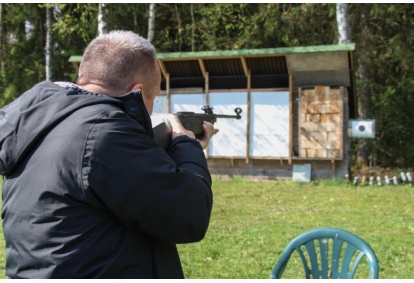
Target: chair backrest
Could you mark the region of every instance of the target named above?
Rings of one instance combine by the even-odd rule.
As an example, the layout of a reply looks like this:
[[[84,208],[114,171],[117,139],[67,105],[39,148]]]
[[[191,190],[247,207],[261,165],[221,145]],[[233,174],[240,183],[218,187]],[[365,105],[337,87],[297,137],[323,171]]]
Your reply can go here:
[[[271,274],[271,279],[280,279],[292,254],[296,251],[299,255],[302,261],[305,273],[306,279],[329,279],[327,278],[337,279],[341,278],[346,279],[352,279],[358,266],[363,258],[366,258],[368,265],[370,279],[376,279],[379,275],[378,261],[374,252],[370,245],[356,235],[344,230],[335,228],[320,228],[303,233],[298,236],[288,244],[274,268]]]

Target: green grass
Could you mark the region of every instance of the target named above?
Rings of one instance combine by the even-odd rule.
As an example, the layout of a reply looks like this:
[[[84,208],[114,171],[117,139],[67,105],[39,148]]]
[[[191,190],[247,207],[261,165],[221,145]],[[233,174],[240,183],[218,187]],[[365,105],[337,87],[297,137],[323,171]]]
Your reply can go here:
[[[247,279],[269,278],[271,270],[288,242],[301,233],[318,227],[335,227],[345,229],[358,235],[367,241],[375,251],[379,260],[380,270],[380,278],[397,279],[413,278],[414,274],[414,207],[414,188],[410,186],[368,187],[354,187],[341,181],[333,181],[302,183],[287,181],[256,182],[239,178],[225,180],[215,179],[213,184],[214,204],[210,227],[204,240],[198,243],[179,245],[179,250],[186,278]],[[288,265],[283,278],[303,278],[303,270],[290,270]]]
[[[213,183],[214,201],[211,223],[205,239],[198,243],[187,244],[178,246],[186,278],[247,279],[267,279],[282,251],[291,239],[303,232],[320,227],[335,227],[348,230],[360,236],[368,242],[376,252],[380,267],[380,279],[405,279],[414,277],[414,187],[408,186],[368,187],[354,187],[341,181],[331,181],[304,183],[285,181],[255,181],[239,178],[233,178],[226,180],[215,179]],[[5,261],[4,240],[0,237],[0,278],[5,278],[4,271]],[[301,270],[292,269],[289,264],[283,278],[303,278]]]

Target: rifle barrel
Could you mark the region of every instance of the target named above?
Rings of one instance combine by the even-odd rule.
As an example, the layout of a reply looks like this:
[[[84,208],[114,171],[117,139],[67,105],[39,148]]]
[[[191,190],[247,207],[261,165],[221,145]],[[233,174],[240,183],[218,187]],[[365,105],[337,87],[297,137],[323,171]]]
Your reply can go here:
[[[232,115],[214,114],[213,112],[213,108],[207,105],[204,105],[202,108],[202,109],[205,113],[206,114],[210,115],[214,115],[215,118],[226,118],[241,119],[241,115],[240,114],[242,113],[242,109],[238,107],[234,109],[234,111],[236,114],[237,115]]]
[[[239,115],[228,115],[216,114],[212,114],[214,115],[218,118],[230,118],[239,119],[242,117]]]

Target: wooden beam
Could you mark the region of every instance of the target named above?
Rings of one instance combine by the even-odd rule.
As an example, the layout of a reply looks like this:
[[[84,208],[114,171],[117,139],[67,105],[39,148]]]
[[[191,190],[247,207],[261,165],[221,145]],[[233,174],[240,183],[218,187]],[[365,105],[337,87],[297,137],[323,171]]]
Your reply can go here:
[[[203,59],[198,59],[199,64],[203,77],[206,77],[208,75],[205,67]]]
[[[209,105],[209,76],[208,72],[204,72],[205,84],[205,99],[204,103],[205,105]],[[210,158],[209,157],[209,148],[212,148],[210,147],[206,147],[208,148],[204,150],[206,159]]]
[[[205,105],[209,105],[209,74],[205,67],[205,65],[203,59],[199,58],[198,60],[201,72],[205,80],[205,98],[204,103]],[[208,147],[208,148],[204,150],[204,153],[207,160],[209,157],[209,148],[211,147]]]
[[[168,114],[171,113],[171,109],[170,97],[171,97],[170,92],[170,74],[168,73],[165,74],[166,82],[166,109]]]
[[[247,165],[250,161],[250,126],[251,106],[251,74],[250,69],[247,69],[247,114],[246,137],[246,159],[245,161]]]
[[[164,61],[158,60],[158,63],[160,67],[160,69],[165,79],[166,77],[167,79],[167,76],[168,72],[163,62]]]
[[[347,143],[343,142],[348,139],[346,139],[347,131],[347,127],[344,121],[348,121],[347,117],[349,117],[349,108],[348,110],[347,105],[348,107],[348,98],[345,99],[345,95],[345,90],[343,86],[340,86],[340,112],[341,122],[342,128],[340,132],[341,137],[337,139],[339,139],[341,143],[340,147],[341,151],[341,158],[345,159],[345,151],[348,155],[348,151],[344,149],[347,148]],[[345,109],[346,107],[348,111],[346,111],[347,116],[345,116]],[[345,101],[347,102],[345,107]]]
[[[240,57],[243,68],[244,73],[247,78],[247,123],[246,128],[247,126],[246,133],[246,157],[245,161],[247,165],[250,161],[250,128],[251,98],[251,71],[249,68],[245,57]]]
[[[77,73],[79,73],[79,70],[80,62],[73,62],[73,65]]]
[[[293,89],[292,76],[290,73],[289,78],[289,154],[288,152],[289,165],[292,165],[293,142]]]
[[[288,55],[284,55],[286,64],[287,66],[287,72],[290,77],[292,74],[290,68],[290,67],[289,63],[288,58],[289,60]]]
[[[289,144],[288,163],[290,165],[292,165],[293,144],[293,78],[288,60],[288,56],[286,55],[285,54],[285,59],[287,67],[287,69],[289,77],[289,110],[290,114],[289,121]],[[299,139],[298,153],[300,156],[300,149],[299,151],[300,145],[300,137],[298,137]],[[299,105],[299,110],[300,108],[300,103]],[[299,114],[298,118],[298,120],[300,116]],[[299,94],[299,98],[300,100],[300,96]],[[299,127],[300,129],[300,124]]]
[[[248,67],[247,62],[245,57],[241,57],[241,60],[245,76],[248,77],[250,76],[250,69]]]
[[[209,105],[209,74],[207,71],[205,74],[205,105]]]
[[[300,130],[301,126],[301,117],[300,119],[302,112],[301,114],[302,100],[302,88],[298,88],[298,116],[297,114],[298,120],[298,132],[296,133],[298,136],[298,149],[297,147],[298,156],[301,158],[307,158],[307,156],[302,156],[301,153],[302,146],[301,139],[301,134]]]
[[[335,181],[336,177],[336,166],[334,158],[332,161],[331,159],[332,169],[333,178]]]
[[[205,67],[205,65],[203,59],[198,59],[199,64],[201,72],[205,80],[205,105],[209,105],[209,74]]]

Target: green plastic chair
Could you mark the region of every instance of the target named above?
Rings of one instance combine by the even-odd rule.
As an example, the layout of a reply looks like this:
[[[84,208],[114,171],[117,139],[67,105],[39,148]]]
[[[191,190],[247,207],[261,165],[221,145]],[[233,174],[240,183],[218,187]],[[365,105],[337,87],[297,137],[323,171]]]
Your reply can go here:
[[[377,279],[379,275],[379,268],[377,258],[372,248],[366,242],[356,235],[344,230],[335,228],[320,228],[303,233],[298,236],[288,244],[274,268],[271,274],[271,279],[280,279],[292,255],[295,251],[299,254],[302,261],[306,277],[306,279],[353,279],[359,264],[364,257],[366,258],[368,265],[370,279]]]

